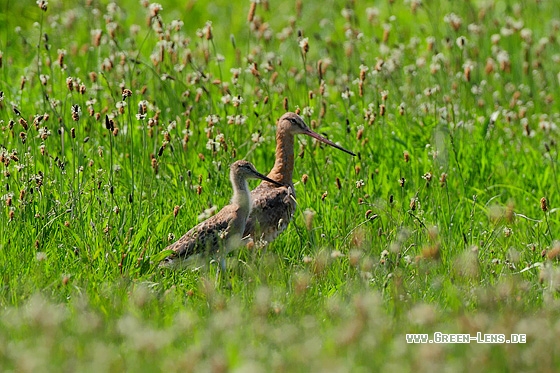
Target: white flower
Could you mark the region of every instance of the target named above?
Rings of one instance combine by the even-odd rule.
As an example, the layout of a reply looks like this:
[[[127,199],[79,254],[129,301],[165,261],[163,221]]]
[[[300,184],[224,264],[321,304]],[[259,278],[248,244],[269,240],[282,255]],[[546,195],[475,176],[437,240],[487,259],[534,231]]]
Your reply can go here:
[[[463,36],[459,36],[456,40],[456,42],[457,46],[461,49],[463,49],[467,42],[467,39]]]
[[[251,135],[251,139],[254,143],[259,144],[263,142],[264,142],[264,137],[263,137],[257,132],[256,132]]]
[[[308,106],[303,108],[303,115],[309,117],[311,117],[313,115],[314,111],[315,110],[311,107]]]
[[[221,97],[221,101],[225,104],[229,104],[230,103],[232,98],[230,94],[227,94]]]
[[[349,99],[349,98],[354,96],[355,94],[354,92],[348,89],[347,89],[341,93],[341,97],[344,99]]]
[[[499,111],[496,111],[492,113],[490,117],[490,123],[493,124],[495,123],[500,113]]]
[[[163,10],[163,8],[161,4],[157,3],[153,3],[149,5],[150,15],[153,17],[157,16],[159,12]]]
[[[51,135],[51,131],[46,127],[41,127],[38,129],[39,137],[44,139],[49,136]]]
[[[50,76],[48,75],[40,74],[40,76],[39,77],[42,84],[42,85],[46,85],[49,80],[50,80]]]
[[[213,114],[206,116],[206,122],[207,122],[209,126],[211,126],[219,122],[220,121],[220,117],[217,115]]]
[[[308,38],[306,37],[307,38],[302,38],[299,42],[300,49],[301,47],[302,49],[306,47],[307,45],[308,47]]]
[[[377,18],[378,17],[380,12],[378,8],[374,7],[370,7],[366,8],[366,14],[369,21],[371,21]]]
[[[241,125],[245,123],[248,117],[244,115],[228,115],[227,118],[227,123],[230,124],[234,124]]]
[[[176,31],[180,31],[184,24],[184,22],[180,20],[173,20],[170,25],[172,29],[174,29]]]
[[[232,98],[232,103],[234,107],[237,107],[241,105],[244,101],[243,96],[242,98],[239,94],[238,96]]]

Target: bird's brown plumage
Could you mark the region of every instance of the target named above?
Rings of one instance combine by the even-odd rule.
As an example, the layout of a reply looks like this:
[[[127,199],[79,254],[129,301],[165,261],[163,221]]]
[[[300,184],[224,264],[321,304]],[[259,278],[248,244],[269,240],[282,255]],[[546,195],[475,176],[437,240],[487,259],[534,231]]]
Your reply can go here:
[[[299,134],[304,134],[312,137],[322,142],[352,155],[356,155],[312,131],[305,123],[299,115],[288,111],[277,121],[275,164],[267,177],[284,185],[278,186],[266,181],[261,182],[261,184],[251,192],[253,207],[246,224],[244,236],[250,235],[252,239],[257,241],[262,240],[268,243],[274,240],[285,229],[292,218],[296,205],[294,185],[292,179],[294,164],[294,135]]]

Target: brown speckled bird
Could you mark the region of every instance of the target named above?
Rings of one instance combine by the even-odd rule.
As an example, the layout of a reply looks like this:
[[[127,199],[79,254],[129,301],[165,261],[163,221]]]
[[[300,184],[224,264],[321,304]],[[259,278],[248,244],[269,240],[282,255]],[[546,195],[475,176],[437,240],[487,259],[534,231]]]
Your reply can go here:
[[[308,127],[300,116],[291,112],[287,112],[277,122],[275,163],[273,168],[266,177],[277,182],[273,183],[265,180],[251,192],[253,207],[245,228],[244,237],[250,235],[253,241],[263,240],[266,244],[272,242],[287,226],[293,215],[296,206],[295,193],[292,177],[294,165],[294,135],[299,134],[304,134],[354,156],[355,154],[314,132]]]
[[[225,272],[225,257],[227,253],[241,246],[246,222],[252,207],[251,197],[247,182],[249,178],[260,179],[278,187],[283,185],[259,173],[250,162],[240,160],[233,163],[230,167],[230,178],[233,189],[233,196],[230,204],[221,209],[218,213],[192,228],[176,242],[168,246],[165,250],[173,250],[172,254],[160,263],[160,267],[174,267],[187,264],[193,259],[201,254],[205,254],[219,259],[222,270]]]

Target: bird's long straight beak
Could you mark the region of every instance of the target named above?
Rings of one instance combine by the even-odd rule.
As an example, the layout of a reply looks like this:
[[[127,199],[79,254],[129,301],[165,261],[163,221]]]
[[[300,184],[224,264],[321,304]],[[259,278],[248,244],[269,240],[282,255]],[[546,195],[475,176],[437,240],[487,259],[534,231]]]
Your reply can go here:
[[[357,155],[356,154],[344,148],[325,138],[321,136],[313,131],[309,129],[308,128],[306,132],[304,132],[304,133],[317,140],[324,143],[336,148],[349,154],[353,156]]]
[[[256,178],[266,181],[280,187],[284,186],[284,184],[282,184],[276,181],[271,179],[264,175],[257,172],[253,174],[255,177]]]

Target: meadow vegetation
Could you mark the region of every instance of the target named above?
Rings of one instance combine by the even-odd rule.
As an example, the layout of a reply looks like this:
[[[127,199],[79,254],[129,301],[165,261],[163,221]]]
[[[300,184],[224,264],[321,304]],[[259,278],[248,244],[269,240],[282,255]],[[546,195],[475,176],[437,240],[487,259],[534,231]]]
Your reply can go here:
[[[352,1],[162,1],[162,5],[144,0],[110,2],[102,0],[15,2],[0,2],[0,368],[5,371],[334,371],[556,371],[560,365],[560,298],[559,185],[560,9],[554,1],[526,0],[474,1],[416,0]],[[314,130],[358,154],[354,157],[299,136],[294,177],[299,207],[287,230],[265,249],[244,247],[228,257],[228,287],[217,275],[215,263],[198,270],[169,271],[158,268],[163,249],[197,223],[228,203],[231,193],[227,170],[235,159],[247,159],[265,174],[274,164],[275,122],[286,110],[297,111]],[[406,344],[406,333],[527,334],[526,344]]]

